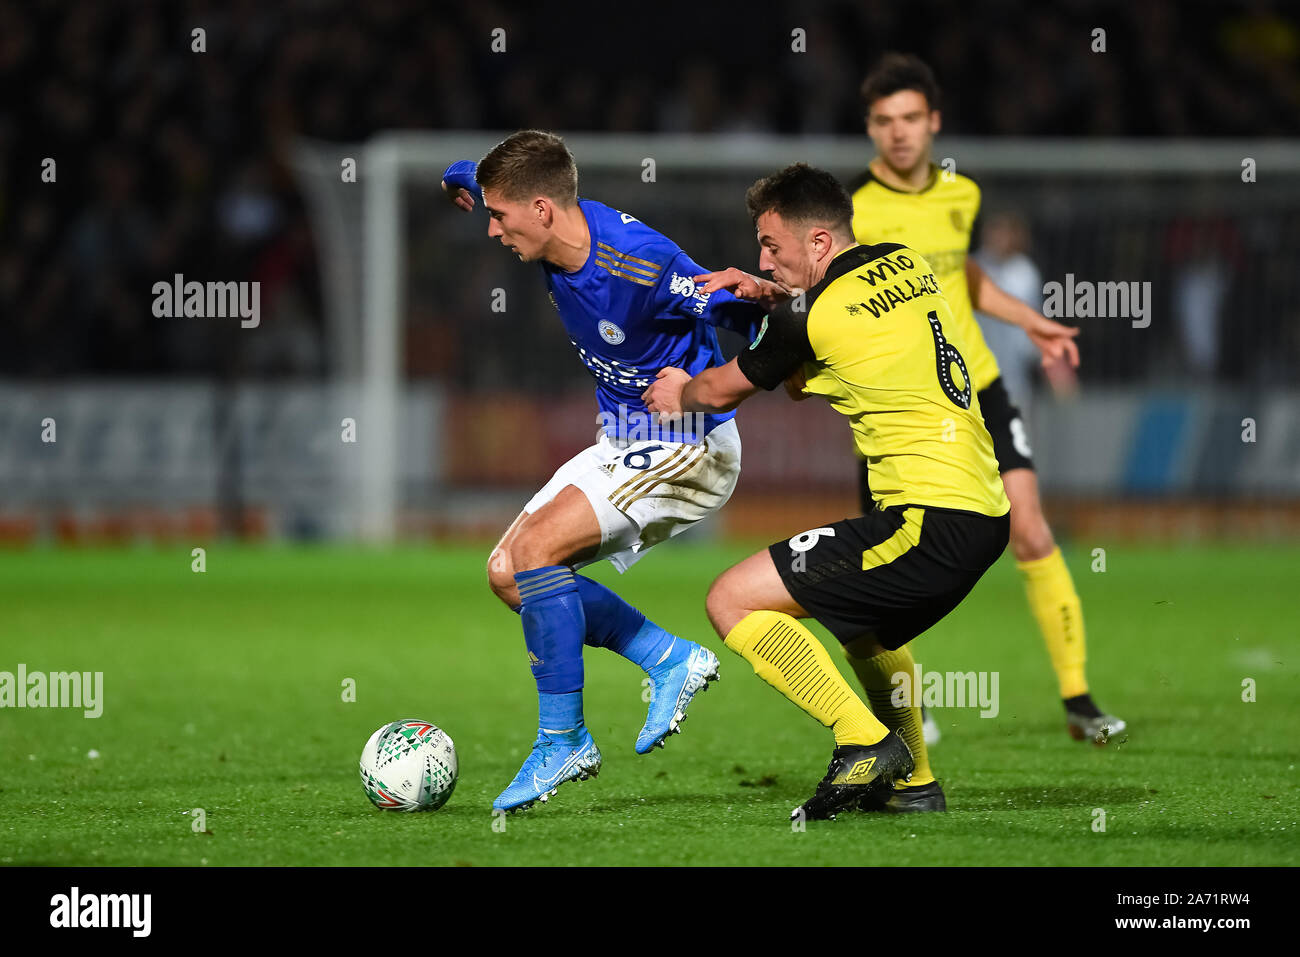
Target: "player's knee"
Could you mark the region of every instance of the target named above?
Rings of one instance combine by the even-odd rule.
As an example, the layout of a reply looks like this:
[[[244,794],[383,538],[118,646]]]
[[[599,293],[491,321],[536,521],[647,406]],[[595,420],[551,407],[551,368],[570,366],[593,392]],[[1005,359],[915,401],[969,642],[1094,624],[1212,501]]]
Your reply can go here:
[[[557,542],[556,537],[547,526],[530,524],[527,519],[509,544],[509,556],[512,578],[514,573],[550,566],[570,564],[573,559],[581,556],[577,554],[571,555],[563,542]]]
[[[729,630],[724,624],[728,617],[727,599],[716,581],[706,596],[706,613],[717,634],[724,639]]]
[[[724,573],[715,580],[706,597],[706,613],[717,634],[724,639],[736,625],[749,612],[744,608],[731,573]]]
[[[1017,561],[1026,562],[1044,558],[1051,554],[1055,544],[1050,528],[1042,514],[1036,510],[1018,519],[1013,508],[1010,535],[1012,551]]]
[[[489,586],[494,594],[505,603],[512,606],[518,604],[518,598],[514,575],[514,569],[508,549],[499,545],[490,555],[487,564],[487,575]]]
[[[529,534],[526,524],[509,547],[509,557],[512,579],[515,571],[529,570],[559,563],[552,558],[551,551],[537,536]]]

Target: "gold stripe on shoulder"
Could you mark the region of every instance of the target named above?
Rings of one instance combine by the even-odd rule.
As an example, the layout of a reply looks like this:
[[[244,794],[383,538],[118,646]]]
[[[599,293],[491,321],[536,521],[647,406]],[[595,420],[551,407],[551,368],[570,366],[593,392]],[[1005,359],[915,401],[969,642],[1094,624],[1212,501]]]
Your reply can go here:
[[[631,263],[636,263],[648,267],[657,272],[661,272],[663,267],[651,261],[638,258],[622,252],[607,244],[598,241],[597,246],[616,257]]]
[[[645,286],[654,287],[657,283],[648,279],[643,278],[612,268],[602,260],[597,259],[596,264],[611,274]]]
[[[607,263],[612,266],[619,268],[657,280],[659,276],[657,273],[631,265],[630,264],[614,258],[607,253],[598,250],[596,254],[597,261]]]

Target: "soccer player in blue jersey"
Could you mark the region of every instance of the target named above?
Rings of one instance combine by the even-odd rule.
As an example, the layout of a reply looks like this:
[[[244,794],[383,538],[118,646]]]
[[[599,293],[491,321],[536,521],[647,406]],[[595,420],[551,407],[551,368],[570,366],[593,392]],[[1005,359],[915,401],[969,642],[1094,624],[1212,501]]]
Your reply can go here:
[[[681,532],[721,507],[732,494],[740,469],[740,443],[732,412],[687,417],[672,423],[653,421],[641,397],[663,367],[682,367],[692,374],[723,363],[714,328],[720,325],[751,334],[768,309],[787,296],[780,285],[753,276],[735,289],[755,301],[740,299],[728,291],[700,293],[694,279],[706,272],[673,242],[628,214],[577,196],[577,166],[562,139],[550,133],[532,130],[512,134],[475,163],[455,162],[444,174],[443,188],[461,209],[471,210],[480,200],[490,216],[488,234],[529,263],[537,263],[571,342],[595,380],[602,434],[597,444],[572,457],[524,507],[490,555],[487,570],[491,591],[521,615],[526,646],[539,694],[539,728],[533,748],[516,777],[494,802],[494,809],[515,810],[546,799],[563,783],[596,775],[602,756],[583,720],[583,643],[607,648],[643,667],[653,683],[652,698],[635,750],[644,755],[676,732],[694,695],[718,675],[718,660],[711,650],[665,631],[603,586],[574,570],[606,558],[622,573],[655,544]]]

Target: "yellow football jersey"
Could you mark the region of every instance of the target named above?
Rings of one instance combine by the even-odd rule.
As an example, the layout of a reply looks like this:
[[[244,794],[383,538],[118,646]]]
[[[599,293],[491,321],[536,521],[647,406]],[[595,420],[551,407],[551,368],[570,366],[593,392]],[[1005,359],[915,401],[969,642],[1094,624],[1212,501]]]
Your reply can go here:
[[[881,506],[909,504],[957,509],[998,517],[1009,511],[990,435],[984,424],[964,358],[965,341],[948,333],[957,325],[930,265],[915,251],[896,243],[853,246],[834,257],[823,279],[799,300],[783,303],[770,313],[754,343],[736,358],[740,369],[753,384],[772,390],[802,365],[807,393],[824,396],[836,410],[849,417],[858,453],[867,459],[872,497]]]
[[[869,169],[846,185],[854,206],[853,228],[858,243],[902,243],[921,253],[931,266],[953,314],[952,336],[963,341],[965,358],[976,393],[988,387],[1000,374],[995,356],[988,347],[974,317],[965,270],[974,224],[980,208],[981,194],[978,185],[966,175],[946,173],[933,165],[929,180],[920,190],[909,192],[887,185],[875,178]]]

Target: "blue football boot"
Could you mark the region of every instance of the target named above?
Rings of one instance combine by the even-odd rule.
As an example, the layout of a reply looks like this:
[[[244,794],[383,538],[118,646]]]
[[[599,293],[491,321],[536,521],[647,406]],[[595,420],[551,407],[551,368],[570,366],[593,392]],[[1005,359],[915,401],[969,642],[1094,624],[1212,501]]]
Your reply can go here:
[[[719,679],[719,662],[715,653],[701,645],[677,638],[662,662],[647,671],[652,683],[651,698],[645,723],[637,739],[635,749],[638,754],[645,754],[657,747],[663,747],[668,735],[678,733],[688,707],[697,692],[706,689],[709,683]]]
[[[588,729],[583,726],[571,731],[557,732],[540,731],[531,752],[513,781],[493,802],[493,810],[512,811],[524,809],[539,801],[545,804],[561,784],[574,780],[585,780],[598,774],[601,763],[601,755]]]

